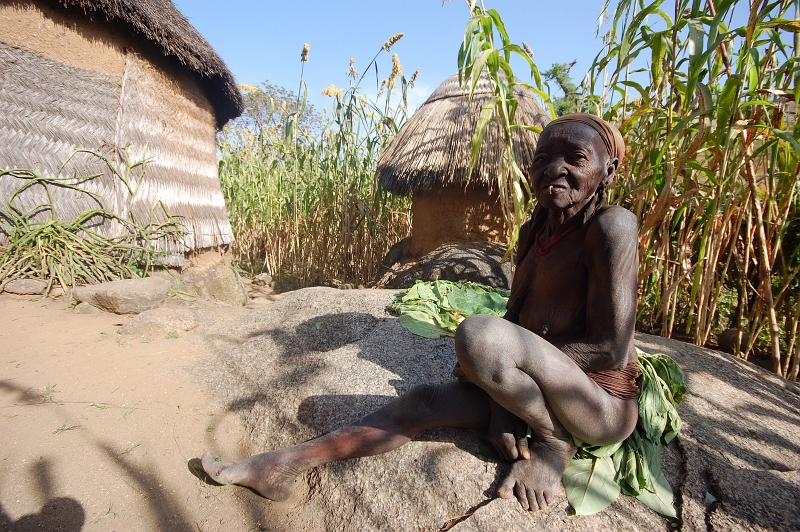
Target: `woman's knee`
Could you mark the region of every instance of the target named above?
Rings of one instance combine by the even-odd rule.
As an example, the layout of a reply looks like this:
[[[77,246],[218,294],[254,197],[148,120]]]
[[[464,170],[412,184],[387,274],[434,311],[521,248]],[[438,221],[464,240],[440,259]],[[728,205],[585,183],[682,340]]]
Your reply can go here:
[[[460,364],[468,376],[472,377],[479,372],[492,371],[496,366],[501,365],[505,350],[501,346],[503,333],[501,329],[509,323],[497,317],[486,315],[474,315],[464,320],[456,330],[455,341],[456,355]]]
[[[415,385],[402,395],[399,402],[399,406],[394,413],[395,422],[404,427],[413,428],[419,425],[425,425],[425,421],[435,413],[441,392],[439,385],[431,384],[423,384],[419,385]]]

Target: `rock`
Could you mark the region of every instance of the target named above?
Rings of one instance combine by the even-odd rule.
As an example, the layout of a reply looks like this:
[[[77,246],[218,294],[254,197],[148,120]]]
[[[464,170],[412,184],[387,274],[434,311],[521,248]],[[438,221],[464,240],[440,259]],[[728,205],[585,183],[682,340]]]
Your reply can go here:
[[[140,335],[163,334],[190,331],[206,321],[200,311],[191,309],[157,308],[140,313],[119,329],[119,334]]]
[[[80,302],[85,302],[108,312],[119,314],[137,314],[160,306],[165,300],[170,287],[170,282],[164,279],[156,278],[135,278],[108,282],[89,286],[77,287],[72,290],[72,297]]]
[[[207,266],[199,266],[188,269],[180,278],[180,289],[186,293],[236,306],[242,306],[247,304],[247,293],[241,278],[234,269],[223,261]]]
[[[800,516],[796,510],[800,505],[800,492],[797,488],[800,460],[800,387],[776,375],[738,358],[715,351],[653,336],[637,335],[638,343],[644,350],[665,352],[677,360],[686,373],[688,394],[679,411],[684,425],[677,441],[683,461],[685,479],[680,487],[683,504],[680,513],[684,530],[800,530]],[[784,508],[785,504],[793,504],[795,511]]]
[[[101,312],[101,310],[95,307],[90,304],[85,302],[81,302],[73,308],[73,313],[78,314],[95,314]]]
[[[37,279],[16,279],[8,282],[3,289],[6,292],[18,295],[41,295],[46,291],[48,282]]]
[[[391,249],[384,262],[375,283],[377,287],[396,288],[405,288],[414,284],[415,280],[447,280],[459,282],[471,281],[507,290],[511,282],[511,270],[509,262],[501,263],[507,248],[500,244],[481,242],[466,242],[445,244],[418,260],[402,258],[390,266],[385,265],[396,256],[403,257],[403,246],[405,241],[401,241]]]
[[[311,288],[288,293],[281,299],[210,331],[206,338],[217,353],[194,366],[194,371],[229,410],[239,412],[258,449],[268,451],[315,437],[361,418],[416,384],[448,381],[455,358],[452,338],[429,340],[409,334],[386,309],[393,291]],[[800,530],[800,478],[800,388],[748,363],[716,351],[646,335],[637,335],[637,345],[647,351],[665,352],[677,360],[686,373],[688,392],[680,409],[684,430],[662,453],[663,469],[677,495],[677,508],[683,530]],[[297,494],[289,501],[268,506],[289,530],[436,530],[446,525],[459,532],[510,530],[670,530],[669,522],[631,497],[620,496],[610,508],[591,516],[572,516],[563,491],[548,509],[536,513],[523,512],[516,501],[494,499],[496,488],[507,467],[487,456],[488,443],[479,432],[436,428],[389,454],[331,464],[304,474],[296,482]]]
[[[719,334],[717,338],[717,343],[719,350],[731,354],[736,354],[735,349],[737,337],[739,331],[736,329],[726,329]],[[743,331],[741,335],[740,346],[740,350],[744,350],[746,348],[750,338],[749,333]]]
[[[257,275],[253,280],[253,284],[260,286],[271,286],[273,281],[272,276],[267,273],[261,273]]]

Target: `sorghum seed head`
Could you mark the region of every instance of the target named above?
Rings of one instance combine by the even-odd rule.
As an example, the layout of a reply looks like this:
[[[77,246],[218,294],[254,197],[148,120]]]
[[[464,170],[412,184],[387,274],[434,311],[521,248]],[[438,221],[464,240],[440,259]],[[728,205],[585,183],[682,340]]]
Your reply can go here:
[[[523,47],[526,53],[532,58],[534,57],[534,54],[531,48],[527,43],[523,41]]]
[[[421,69],[417,68],[412,75],[411,80],[410,78],[409,86],[412,88],[414,88],[415,81]]]
[[[309,44],[308,43],[304,43],[301,54],[301,62],[307,62],[308,60],[308,55],[310,48]]]
[[[394,35],[388,40],[387,40],[383,46],[383,49],[388,52],[393,45],[404,36],[404,32],[401,32]]]

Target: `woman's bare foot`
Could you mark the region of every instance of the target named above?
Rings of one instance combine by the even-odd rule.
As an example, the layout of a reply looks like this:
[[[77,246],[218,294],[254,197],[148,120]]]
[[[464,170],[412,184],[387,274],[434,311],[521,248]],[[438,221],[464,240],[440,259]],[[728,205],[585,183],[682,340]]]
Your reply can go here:
[[[533,441],[529,442],[530,459],[513,461],[510,472],[498,488],[497,495],[501,498],[509,498],[516,497],[523,509],[531,511],[544,508],[553,501],[556,491],[562,480],[563,472],[577,449],[571,441],[556,440],[545,443],[541,441]]]
[[[265,498],[275,501],[285,501],[292,495],[294,480],[300,472],[289,465],[280,452],[265,453],[235,462],[224,462],[217,455],[207,452],[202,457],[202,468],[217,482],[221,484],[234,484],[251,488]]]

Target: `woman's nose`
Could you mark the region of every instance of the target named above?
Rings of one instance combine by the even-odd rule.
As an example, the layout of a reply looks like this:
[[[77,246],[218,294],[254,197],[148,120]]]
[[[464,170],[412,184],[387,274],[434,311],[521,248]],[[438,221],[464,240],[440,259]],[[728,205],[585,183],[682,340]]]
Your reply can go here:
[[[558,157],[550,160],[549,164],[545,167],[545,176],[552,178],[556,178],[566,174],[566,170],[565,165],[563,159]]]

